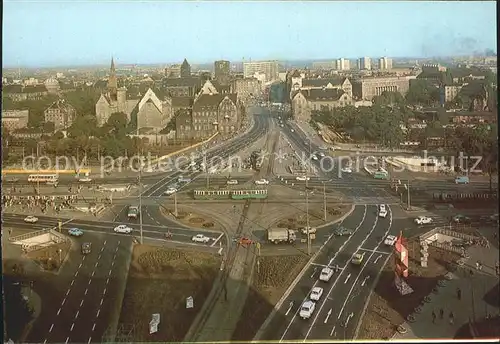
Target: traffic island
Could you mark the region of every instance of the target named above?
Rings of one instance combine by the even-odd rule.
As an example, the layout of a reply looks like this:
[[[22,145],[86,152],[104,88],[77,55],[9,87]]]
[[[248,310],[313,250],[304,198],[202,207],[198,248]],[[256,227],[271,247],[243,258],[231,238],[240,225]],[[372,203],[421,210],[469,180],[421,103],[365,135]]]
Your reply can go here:
[[[182,226],[186,226],[191,228],[195,228],[215,230],[223,230],[223,226],[215,219],[213,217],[207,216],[207,214],[196,213],[191,209],[180,207],[177,210],[177,215],[175,209],[171,207],[171,203],[167,206],[160,206],[161,213],[170,220],[177,222]]]
[[[135,245],[133,251],[125,294],[118,329],[130,329],[128,335],[131,342],[178,342],[182,341],[193,321],[203,305],[211,290],[221,264],[221,258],[215,254],[185,250],[167,249],[144,245]],[[150,334],[150,322],[153,314],[161,314],[157,332]],[[192,308],[188,308],[189,304],[189,297],[193,298]],[[121,336],[118,332],[117,338]]]
[[[325,221],[324,210],[319,209],[316,207],[309,210],[309,227],[319,227],[329,223],[334,222],[351,210],[352,206],[345,204],[335,205],[327,206],[326,210],[327,212]],[[294,230],[298,230],[307,226],[307,213],[303,212],[296,212],[290,216],[284,217],[273,223],[270,227],[286,228]]]
[[[361,340],[388,339],[392,338],[397,332],[404,333],[409,330],[406,323],[411,323],[416,321],[425,303],[432,301],[444,280],[450,270],[454,270],[456,263],[460,258],[459,254],[447,250],[429,246],[428,253],[427,267],[421,267],[420,262],[421,248],[417,238],[409,240],[407,244],[409,261],[409,275],[407,279],[408,285],[413,289],[413,293],[403,295],[396,289],[394,281],[394,260],[389,258],[380,274],[376,285],[372,292],[358,328],[356,338]]]
[[[304,255],[290,255],[286,256],[263,256],[258,258],[254,271],[254,274],[247,298],[241,315],[232,336],[231,340],[236,341],[251,341],[278,301],[297,275],[305,265],[309,258]]]

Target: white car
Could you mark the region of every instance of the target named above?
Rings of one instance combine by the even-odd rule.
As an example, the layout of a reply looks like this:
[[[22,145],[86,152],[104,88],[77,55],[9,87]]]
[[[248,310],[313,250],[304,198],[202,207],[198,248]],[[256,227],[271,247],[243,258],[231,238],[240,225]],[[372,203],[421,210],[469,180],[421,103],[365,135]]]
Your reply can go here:
[[[166,195],[171,195],[177,192],[178,191],[177,189],[173,187],[169,187],[164,193]]]
[[[341,169],[341,172],[346,173],[352,173],[352,169],[349,167],[345,167]]]
[[[230,179],[232,180],[229,180],[225,183],[228,185],[236,185],[238,184],[238,180],[234,179]]]
[[[30,216],[32,215],[28,216],[24,218],[24,222],[29,223],[34,223],[38,222],[38,218],[34,216]]]
[[[256,180],[255,183],[257,185],[268,185],[269,183],[269,181],[265,179],[259,179],[261,180]]]
[[[385,204],[380,204],[379,207],[379,211],[386,210],[386,208]]]
[[[311,158],[311,159],[316,161],[319,160],[317,156],[315,155],[314,154]]]
[[[415,219],[415,223],[419,225],[425,224],[429,224],[432,223],[432,218],[425,216],[419,216]]]
[[[210,240],[210,238],[202,234],[198,234],[194,236],[193,236],[191,240],[194,242],[203,243],[208,243]]]
[[[309,319],[312,315],[315,309],[315,303],[312,301],[307,301],[303,303],[300,310],[299,315],[302,319]]]
[[[83,178],[79,178],[78,181],[81,182],[91,182],[92,180],[91,178],[87,177],[81,177]]]
[[[382,218],[386,218],[386,217],[388,213],[386,209],[384,208],[385,209],[381,209],[379,212],[378,216]]]
[[[311,234],[315,234],[317,230],[315,227],[305,227],[301,229],[302,234],[307,235],[308,233]]]
[[[319,152],[316,154],[320,157],[325,157],[325,153],[321,152]]]
[[[310,295],[310,299],[316,301],[318,301],[321,297],[323,293],[323,288],[319,287],[314,287],[311,291]]]
[[[333,275],[334,271],[333,269],[326,267],[321,270],[321,271],[319,279],[322,281],[328,282]]]
[[[310,179],[310,177],[304,176],[297,176],[296,179],[298,181],[309,181]]]
[[[114,232],[119,233],[123,233],[130,234],[133,230],[133,229],[125,225],[120,225],[114,228]]]
[[[290,130],[293,134],[294,130],[294,129],[290,129]]]
[[[397,237],[392,235],[388,235],[384,241],[384,244],[388,246],[393,246],[397,240]]]

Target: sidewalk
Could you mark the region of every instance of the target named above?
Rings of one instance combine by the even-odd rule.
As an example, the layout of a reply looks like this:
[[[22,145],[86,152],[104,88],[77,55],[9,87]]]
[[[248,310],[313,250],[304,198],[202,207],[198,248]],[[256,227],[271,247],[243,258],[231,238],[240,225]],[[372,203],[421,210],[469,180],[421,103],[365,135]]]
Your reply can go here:
[[[498,286],[499,280],[495,273],[495,264],[498,259],[498,250],[493,248],[472,247],[467,251],[470,257],[463,267],[459,267],[452,275],[452,279],[446,282],[445,286],[439,288],[439,293],[431,295],[431,302],[425,303],[420,314],[415,314],[416,322],[403,324],[407,331],[405,334],[396,333],[392,340],[423,339],[448,338],[454,338],[458,329],[470,320],[481,321],[488,315],[492,316],[500,315],[498,301],[496,305],[485,300],[485,295],[493,292],[498,296]],[[474,264],[480,260],[484,266],[482,271],[477,271]],[[452,311],[454,316],[454,324],[449,324],[449,315]],[[431,320],[433,310],[437,316],[435,323]],[[461,289],[461,301],[457,296],[457,287]],[[439,318],[440,309],[444,310],[444,319]],[[473,276],[468,272],[473,270]]]

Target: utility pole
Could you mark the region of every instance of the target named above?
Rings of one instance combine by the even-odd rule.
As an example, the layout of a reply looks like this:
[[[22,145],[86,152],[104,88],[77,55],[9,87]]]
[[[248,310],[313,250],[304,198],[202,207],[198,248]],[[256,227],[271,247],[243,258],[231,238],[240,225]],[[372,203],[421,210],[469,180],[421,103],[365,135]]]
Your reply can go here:
[[[176,196],[176,192],[174,192],[174,215],[177,219],[178,215],[177,200]]]
[[[209,170],[207,165],[205,166],[206,180],[206,187],[208,191],[209,188]]]
[[[412,209],[411,208],[410,199],[410,181],[408,178],[407,187],[407,196],[408,210]]]
[[[311,236],[310,230],[309,215],[308,196],[308,192],[307,187],[305,191],[306,203],[306,224],[307,242],[307,252],[310,257],[311,253],[311,239],[310,234]]]
[[[141,178],[142,176],[142,161],[140,162],[139,173],[139,187],[140,191],[139,198],[139,210],[140,236],[140,240],[141,246],[143,243],[143,225],[142,206],[142,195],[143,191]]]

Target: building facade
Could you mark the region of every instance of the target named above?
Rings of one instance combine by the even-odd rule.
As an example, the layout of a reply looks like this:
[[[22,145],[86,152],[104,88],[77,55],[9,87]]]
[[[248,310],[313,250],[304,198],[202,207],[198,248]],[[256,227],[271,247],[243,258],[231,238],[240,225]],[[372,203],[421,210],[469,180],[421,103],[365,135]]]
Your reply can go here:
[[[232,81],[231,86],[231,92],[237,94],[238,100],[239,101],[246,103],[254,97],[260,97],[262,90],[261,83],[257,79],[253,78],[245,78],[241,79],[236,79]]]
[[[372,68],[371,62],[371,58],[369,57],[363,57],[358,59],[358,68],[361,70],[371,70]]]
[[[44,112],[44,116],[45,122],[50,122],[54,123],[54,131],[67,130],[72,124],[75,119],[76,115],[76,111],[74,107],[67,103],[66,103],[64,99],[59,99],[48,107]]]
[[[221,84],[222,85],[228,85],[230,81],[230,62],[224,60],[214,61],[214,68],[215,80]]]
[[[270,82],[274,81],[279,80],[279,70],[278,61],[257,61],[253,62],[244,62],[243,64],[244,78],[248,78],[253,77],[255,73],[261,73],[265,74],[266,78],[266,82]]]
[[[353,97],[360,100],[367,100],[371,101],[375,96],[379,96],[385,91],[394,92],[398,92],[404,95],[408,92],[410,80],[413,77],[369,77],[352,81]]]
[[[202,79],[198,77],[193,77],[189,77],[173,78],[167,78],[163,80],[163,86],[166,90],[169,97],[194,97],[198,93],[201,88],[202,84]]]
[[[305,79],[301,79],[299,90],[325,89],[337,89],[342,90],[346,93],[351,97],[353,96],[352,85],[351,81],[346,77],[341,78],[323,78]]]
[[[180,78],[181,76],[181,65],[179,64],[175,64],[165,68],[165,77],[168,78]]]
[[[28,86],[20,85],[6,85],[2,87],[2,95],[7,97],[11,99],[11,100],[15,102],[19,102],[27,100],[39,100],[48,95],[48,91],[44,84],[40,85],[32,85]]]
[[[191,67],[190,65],[186,59],[185,58],[182,64],[181,63],[180,72],[180,77],[183,78],[187,78],[191,77]]]
[[[170,119],[170,114],[169,110],[151,89],[148,89],[142,98],[138,103],[137,108],[133,110],[137,117],[137,130],[145,128],[152,129],[158,132],[165,127],[168,123]]]
[[[379,70],[388,70],[392,69],[393,65],[393,62],[391,58],[385,57],[381,57],[379,60]]]
[[[331,89],[313,89],[301,90],[294,95],[292,101],[292,113],[294,120],[301,122],[309,122],[311,119],[312,111],[316,111],[321,110],[354,105],[352,97],[341,89],[329,88]]]
[[[444,88],[444,98],[445,102],[450,102],[454,100],[459,94],[461,90],[464,87],[461,85],[445,85]]]
[[[350,70],[350,61],[344,58],[341,58],[337,60],[336,65],[336,69],[341,71]]]
[[[2,111],[2,120],[1,118],[2,127],[6,128],[9,131],[13,131],[19,129],[25,128],[28,126],[29,116],[29,110],[8,110],[6,111]]]

